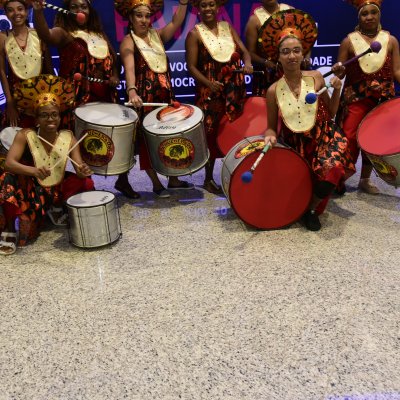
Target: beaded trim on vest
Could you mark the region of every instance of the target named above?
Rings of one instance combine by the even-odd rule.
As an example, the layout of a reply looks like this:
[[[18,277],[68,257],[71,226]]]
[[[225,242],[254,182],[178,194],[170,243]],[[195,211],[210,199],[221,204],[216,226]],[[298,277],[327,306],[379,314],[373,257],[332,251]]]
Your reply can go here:
[[[204,45],[213,59],[218,62],[223,63],[230,61],[233,53],[235,52],[236,46],[234,41],[232,35],[229,24],[225,21],[220,21],[217,26],[218,28],[218,35],[215,35],[205,24],[201,23],[196,25],[196,28]]]
[[[259,7],[254,10],[254,14],[258,19],[260,23],[260,25],[262,25],[270,18],[271,14],[263,7]],[[277,11],[281,11],[286,10],[291,8],[291,7],[283,3],[282,2],[279,6],[279,10]]]
[[[148,37],[150,45],[144,40],[136,35],[131,31],[131,36],[136,46],[139,50],[144,59],[151,70],[156,73],[166,73],[168,69],[168,63],[166,54],[164,46],[160,37],[158,33],[155,29],[151,28],[148,33]]]
[[[105,59],[109,54],[109,49],[107,41],[100,35],[93,33],[89,33],[81,30],[70,33],[75,38],[79,38],[86,42],[88,49],[89,54],[93,57],[97,59]]]
[[[42,142],[35,131],[29,130],[26,134],[27,140],[36,168],[45,167],[51,169],[51,175],[43,180],[38,180],[39,184],[44,187],[49,187],[57,185],[61,183],[64,177],[64,176],[68,153],[72,142],[72,132],[68,130],[64,130],[60,131],[52,149],[51,149],[50,153],[47,152]],[[53,169],[51,168],[58,162],[59,158],[63,160]]]
[[[387,57],[390,36],[389,32],[385,31],[380,31],[374,40],[380,42],[382,46],[380,51],[377,53],[372,52],[362,57],[358,60],[360,67],[364,73],[369,74],[375,73],[380,70],[383,66]],[[366,50],[370,47],[370,43],[365,40],[361,33],[357,32],[350,33],[348,36],[354,51],[355,55],[360,54]]]
[[[7,36],[5,43],[5,48],[9,64],[12,70],[16,76],[23,80],[31,78],[40,74],[42,67],[42,56],[41,43],[36,31],[29,29],[28,33],[26,46],[24,50],[21,49],[17,42],[13,33],[11,32],[9,36]]]
[[[301,91],[298,99],[292,92],[285,78],[283,77],[277,82],[276,91],[276,97],[281,114],[285,124],[292,132],[305,132],[310,130],[314,127],[316,120],[318,108],[318,101],[313,104],[307,104],[305,98],[308,93],[315,92],[315,82],[313,77],[309,76],[302,76]]]

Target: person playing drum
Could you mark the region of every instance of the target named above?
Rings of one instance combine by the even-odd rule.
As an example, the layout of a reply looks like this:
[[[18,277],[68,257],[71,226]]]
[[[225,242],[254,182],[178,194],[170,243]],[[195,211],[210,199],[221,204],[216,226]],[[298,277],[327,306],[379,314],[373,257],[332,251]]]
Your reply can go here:
[[[55,27],[49,30],[43,11],[43,1],[33,1],[35,26],[41,38],[46,42],[58,48],[60,56],[60,75],[75,85],[76,93],[76,107],[93,101],[117,103],[117,93],[116,88],[119,84],[118,66],[116,53],[103,29],[98,13],[92,5],[90,0],[64,0],[63,7],[75,14],[58,13],[55,19]],[[130,198],[138,198],[139,194],[135,192],[129,184],[128,172],[119,175],[114,187]],[[74,115],[73,110],[68,110],[63,116],[61,125],[69,129],[74,129]],[[83,19],[76,19],[76,12],[85,15]],[[94,82],[84,78],[96,78],[100,81]],[[76,81],[77,73],[83,79]]]
[[[210,159],[206,166],[204,189],[212,193],[221,194],[221,189],[215,182],[213,178],[213,171],[216,158],[221,157],[217,145],[217,130],[222,117],[226,114],[231,122],[241,115],[246,94],[244,74],[251,74],[253,70],[249,53],[246,49],[233,27],[227,21],[218,21],[218,10],[228,0],[191,0],[192,4],[198,8],[200,18],[202,22],[196,25],[189,33],[186,39],[186,59],[189,72],[194,78],[196,82],[196,105],[203,110],[205,127],[208,145],[210,152]],[[243,59],[244,67],[240,66]]]
[[[286,4],[280,3],[276,0],[263,0],[261,6],[256,8],[250,17],[246,26],[245,30],[246,46],[250,53],[252,61],[256,70],[264,72],[261,74],[254,74],[252,83],[253,85],[253,96],[261,96],[265,97],[268,88],[276,79],[276,64],[266,58],[261,46],[259,46],[258,39],[258,33],[261,27],[270,17],[275,12],[294,8]]]
[[[62,208],[59,208],[65,200],[77,193],[94,189],[93,181],[89,177],[92,171],[82,160],[78,146],[72,148],[76,142],[73,133],[68,130],[59,130],[60,118],[60,111],[73,106],[74,98],[74,88],[63,79],[59,77],[50,75],[41,75],[21,82],[15,86],[14,97],[17,107],[22,108],[29,115],[35,115],[37,128],[24,128],[18,132],[6,158],[5,167],[7,171],[0,176],[0,206],[3,211],[1,217],[0,254],[7,255],[15,253],[17,244],[22,247],[28,241],[38,236],[38,229],[43,217],[47,213],[54,224],[62,225]],[[72,159],[77,174],[65,171],[68,156]],[[19,241],[15,230],[15,219],[19,217]]]
[[[51,57],[46,45],[39,38],[37,32],[29,27],[27,19],[28,15],[28,7],[30,3],[28,0],[0,0],[0,8],[4,8],[5,14],[11,23],[11,29],[0,33],[0,78],[6,100],[6,111],[4,125],[16,127],[31,127],[34,122],[33,118],[24,114],[19,114],[13,99],[13,94],[14,86],[21,81],[38,75],[42,73],[52,73]]]
[[[359,125],[366,114],[379,104],[395,96],[394,79],[400,82],[400,60],[398,40],[388,32],[383,30],[380,24],[382,0],[348,0],[348,2],[358,9],[358,25],[354,32],[350,33],[342,42],[339,49],[338,62],[333,68],[341,79],[346,75],[340,108],[338,114],[338,119],[349,142],[349,148],[351,153],[352,161],[356,164],[360,151],[357,141],[357,131]],[[370,194],[379,194],[379,189],[369,180],[373,168],[372,163],[362,151],[362,164],[359,185],[359,189]],[[379,42],[383,48],[377,53],[371,53],[344,67],[340,64],[365,51],[373,41]],[[341,193],[345,192],[344,184],[341,188]]]
[[[146,102],[160,102],[170,104],[174,97],[173,93],[168,60],[163,44],[172,39],[175,33],[184,21],[187,9],[188,0],[180,0],[179,5],[171,21],[158,31],[151,27],[151,16],[154,11],[161,9],[163,0],[114,0],[116,10],[124,17],[129,19],[129,32],[121,42],[120,51],[122,62],[125,70],[126,84],[126,90],[130,103],[138,109]],[[170,197],[169,192],[164,188],[151,164],[142,130],[139,130],[139,148],[140,168],[145,170],[153,183],[153,192],[159,197]],[[168,189],[188,189],[194,187],[187,182],[181,181],[176,177],[169,177]],[[142,118],[151,111],[153,107],[145,107],[142,111]]]
[[[268,128],[265,133],[265,143],[272,145],[277,144],[278,128],[278,116],[282,118],[281,140],[295,150],[308,161],[313,173],[314,183],[313,197],[308,210],[303,217],[307,229],[314,231],[320,230],[321,226],[318,216],[323,210],[327,202],[329,196],[340,180],[351,175],[355,170],[347,150],[347,139],[332,120],[338,108],[340,95],[341,81],[336,77],[331,78],[331,83],[334,89],[331,99],[326,91],[318,97],[317,103],[306,104],[305,98],[307,93],[318,91],[326,85],[320,71],[301,71],[301,64],[304,57],[311,49],[317,38],[317,28],[311,16],[299,10],[287,10],[276,13],[265,26],[261,36],[264,49],[270,60],[280,63],[284,73],[283,77],[273,84],[267,92]]]

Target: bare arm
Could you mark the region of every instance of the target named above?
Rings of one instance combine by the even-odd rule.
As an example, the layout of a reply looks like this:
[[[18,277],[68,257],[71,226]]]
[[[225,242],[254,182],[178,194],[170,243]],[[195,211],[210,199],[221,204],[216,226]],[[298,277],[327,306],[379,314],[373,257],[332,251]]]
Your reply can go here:
[[[39,0],[33,1],[34,17],[34,25],[37,32],[40,38],[46,43],[56,47],[64,47],[72,38],[63,28],[57,27],[50,29],[49,28],[43,12],[43,6]]]
[[[53,68],[51,56],[50,51],[46,44],[45,45],[42,41],[43,66],[42,71],[43,69],[43,73],[50,74],[54,74],[54,70]]]
[[[333,89],[332,95],[330,97],[327,90],[320,95],[328,106],[331,118],[334,118],[338,110],[340,103],[340,98],[341,88],[342,84],[340,79],[334,75],[330,80],[331,85]],[[316,85],[317,91],[325,87],[326,86],[325,81],[322,75],[319,71],[312,71],[312,75],[313,75],[316,81]]]
[[[394,37],[392,35],[390,39],[392,43],[392,53],[393,73],[394,78],[399,84],[400,82],[400,61],[399,44],[398,40]]]
[[[339,49],[337,62],[332,68],[332,70],[339,79],[343,79],[345,77],[346,73],[346,68],[340,65],[349,59],[350,57],[350,40],[346,37],[342,42]]]
[[[185,42],[186,54],[186,59],[188,70],[191,75],[196,81],[205,86],[209,88],[213,92],[221,90],[223,88],[223,84],[216,81],[212,82],[205,77],[200,71],[197,66],[198,64],[199,42],[198,35],[194,28],[188,35]]]
[[[230,27],[232,35],[234,39],[234,40],[238,45],[243,55],[244,67],[244,72],[249,74],[253,73],[253,68],[251,62],[251,57],[249,52],[245,46],[244,45],[239,36],[233,27]]]
[[[257,54],[258,29],[258,20],[256,16],[252,15],[249,19],[245,29],[246,46],[250,54],[252,62],[263,65],[266,64],[266,60],[262,57]]]
[[[276,144],[277,140],[278,113],[279,111],[276,101],[276,84],[272,84],[267,91],[266,100],[267,98],[267,115],[268,127],[265,133],[265,142],[266,144],[270,143],[272,145]]]
[[[159,30],[159,33],[162,40],[165,43],[171,40],[176,31],[177,31],[184,21],[186,16],[188,0],[181,0],[183,3],[179,2],[179,5],[175,13],[172,18],[172,21],[166,25],[166,26]]]

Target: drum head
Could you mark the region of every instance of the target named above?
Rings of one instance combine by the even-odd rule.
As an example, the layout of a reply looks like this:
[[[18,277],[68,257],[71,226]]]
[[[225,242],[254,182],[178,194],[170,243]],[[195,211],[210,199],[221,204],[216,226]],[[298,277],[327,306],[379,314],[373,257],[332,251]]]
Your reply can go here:
[[[7,151],[8,150],[9,150],[11,146],[18,131],[22,129],[23,128],[17,127],[5,127],[0,133],[0,139],[1,143]]]
[[[106,191],[89,191],[80,193],[70,197],[66,202],[68,206],[79,208],[87,208],[99,206],[104,205],[111,202],[115,199],[115,195],[113,193]]]
[[[284,227],[297,221],[307,209],[312,197],[312,181],[310,168],[304,159],[293,150],[283,147],[276,147],[269,150],[253,173],[251,182],[245,184],[242,180],[242,174],[250,170],[260,153],[259,151],[249,154],[234,171],[232,175],[229,189],[231,205],[239,217],[248,224],[259,229],[275,229]]]
[[[170,135],[184,132],[198,125],[203,119],[203,113],[199,107],[187,104],[181,104],[179,108],[175,108],[171,106],[158,108],[149,113],[144,119],[143,126],[147,132],[158,135]]]
[[[383,156],[396,154],[400,152],[400,98],[389,100],[378,106],[368,113],[359,126],[357,135],[359,146],[366,152],[370,154]]]
[[[137,113],[132,109],[128,107],[112,103],[107,103],[95,102],[83,105],[75,109],[75,115],[83,121],[100,126],[112,126],[110,127],[121,126],[131,124],[138,119]]]
[[[219,148],[223,155],[228,154],[229,150],[246,137],[259,135],[263,135],[267,127],[267,110],[266,99],[263,97],[250,97],[245,100],[243,113],[239,118],[232,122],[229,121],[226,115],[221,119],[217,135],[217,143]]]

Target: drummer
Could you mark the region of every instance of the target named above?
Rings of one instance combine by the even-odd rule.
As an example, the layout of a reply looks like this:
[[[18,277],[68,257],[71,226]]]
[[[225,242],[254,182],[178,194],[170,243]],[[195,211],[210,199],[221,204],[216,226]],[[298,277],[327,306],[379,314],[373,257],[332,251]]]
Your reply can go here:
[[[196,82],[196,97],[195,104],[203,110],[205,127],[210,157],[205,169],[204,189],[211,193],[222,194],[221,188],[214,182],[213,173],[216,158],[221,156],[216,143],[218,126],[225,113],[231,122],[242,114],[246,92],[244,74],[251,74],[253,70],[250,55],[243,44],[234,28],[226,21],[218,21],[217,17],[219,8],[227,2],[227,0],[191,0],[192,4],[198,9],[201,22],[190,31],[186,39],[186,59],[189,72],[194,78]],[[240,66],[243,59],[244,67]]]
[[[265,143],[274,146],[277,142],[277,137],[280,132],[280,140],[295,150],[309,162],[313,175],[314,183],[313,198],[309,208],[303,218],[307,230],[317,231],[322,227],[318,215],[322,212],[328,200],[329,196],[340,180],[354,173],[354,166],[350,160],[347,148],[347,140],[332,120],[338,108],[340,95],[341,81],[336,77],[331,78],[331,83],[334,89],[331,99],[325,90],[314,104],[306,104],[305,97],[308,92],[316,92],[326,85],[320,71],[301,71],[301,64],[304,57],[311,49],[317,38],[317,28],[310,15],[298,10],[287,10],[276,13],[268,22],[262,34],[262,44],[269,59],[280,64],[284,73],[283,77],[269,87],[267,93],[268,127],[265,133]],[[278,132],[278,115],[282,116],[282,130]]]
[[[253,96],[261,96],[265,97],[267,89],[272,83],[278,79],[276,76],[276,64],[266,58],[262,48],[258,42],[258,34],[261,27],[273,13],[284,10],[294,8],[284,3],[279,3],[275,0],[263,0],[261,6],[256,8],[250,17],[246,26],[245,30],[246,46],[249,51],[255,70],[262,71],[264,74],[254,74],[252,82],[253,86]]]
[[[98,13],[89,0],[63,0],[63,7],[73,13],[66,14],[61,12],[56,15],[54,28],[49,29],[43,12],[44,6],[42,1],[33,1],[35,26],[41,38],[50,44],[58,48],[60,56],[60,76],[64,77],[69,83],[74,83],[76,90],[76,96],[75,103],[77,107],[92,102],[117,102],[117,92],[116,88],[120,83],[118,69],[117,56],[103,28]],[[140,197],[138,193],[133,190],[128,180],[128,172],[119,175],[114,187],[127,197],[135,199]],[[74,115],[73,110],[68,110],[63,116],[61,126],[74,130]],[[83,77],[96,78],[104,81],[92,82]],[[85,17],[79,21],[74,14],[79,13]],[[77,75],[83,78],[79,82],[75,79]]]
[[[188,0],[179,0],[179,5],[171,21],[158,31],[151,27],[151,16],[154,12],[162,7],[163,0],[114,0],[115,8],[122,16],[129,19],[129,34],[125,36],[120,46],[121,59],[125,70],[127,95],[131,104],[137,108],[141,108],[141,119],[152,110],[152,107],[142,107],[143,103],[152,102],[171,103],[174,98],[169,68],[169,64],[163,43],[170,41],[185,19],[187,8]],[[139,129],[139,150],[140,168],[146,172],[152,182],[154,194],[162,199],[171,196],[161,183],[156,172],[152,167],[142,129]],[[187,182],[181,181],[176,177],[169,177],[168,189],[190,189],[194,187]]]
[[[0,33],[0,78],[6,101],[6,109],[4,125],[16,127],[32,127],[35,119],[23,113],[18,113],[13,97],[14,86],[21,81],[38,75],[41,73],[52,73],[51,57],[46,45],[40,40],[36,31],[30,28],[27,20],[28,16],[28,1],[22,0],[0,0],[0,8],[4,8],[5,14],[11,23],[11,30],[6,30]]]
[[[358,24],[354,32],[350,33],[342,42],[339,49],[338,62],[342,63],[361,53],[368,48],[369,44],[376,41],[383,45],[379,53],[372,53],[345,67],[336,64],[333,69],[337,71],[338,76],[342,78],[346,75],[338,119],[348,140],[352,161],[356,164],[360,151],[357,141],[357,130],[360,123],[367,113],[379,104],[395,96],[394,79],[400,82],[400,60],[398,40],[388,32],[382,29],[380,22],[381,16],[381,6],[382,0],[348,0],[358,11]],[[367,156],[362,152],[362,164],[359,185],[359,189],[368,194],[379,194],[379,189],[371,182],[370,177],[373,167]],[[341,186],[341,193],[345,193],[345,187]]]
[[[55,225],[65,225],[61,206],[63,201],[77,193],[94,189],[94,184],[90,177],[91,172],[89,168],[82,160],[78,146],[69,152],[76,142],[73,133],[68,130],[59,130],[60,118],[60,111],[73,106],[74,94],[74,88],[62,78],[50,75],[42,75],[22,82],[15,86],[14,98],[18,107],[24,109],[27,114],[35,116],[37,128],[25,128],[19,131],[7,155],[5,166],[7,171],[0,176],[0,205],[3,211],[3,215],[0,219],[4,224],[0,228],[0,254],[7,255],[15,253],[17,245],[24,246],[28,241],[37,237],[40,225],[46,212]],[[65,171],[68,154],[74,162],[75,174]],[[15,221],[19,217],[19,240],[15,227]],[[57,150],[53,149],[57,144]]]

